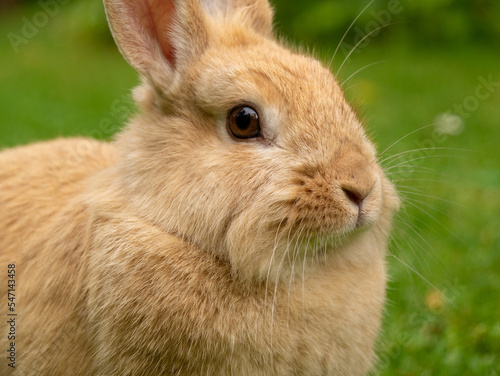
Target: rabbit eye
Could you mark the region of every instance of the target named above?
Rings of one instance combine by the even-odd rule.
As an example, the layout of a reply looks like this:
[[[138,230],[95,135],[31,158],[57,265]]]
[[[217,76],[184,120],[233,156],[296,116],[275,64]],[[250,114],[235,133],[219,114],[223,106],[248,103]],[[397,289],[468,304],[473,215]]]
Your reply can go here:
[[[256,110],[248,106],[240,106],[233,109],[230,113],[227,121],[227,125],[229,130],[234,137],[241,139],[245,139],[254,138],[260,136],[260,123],[259,116]]]

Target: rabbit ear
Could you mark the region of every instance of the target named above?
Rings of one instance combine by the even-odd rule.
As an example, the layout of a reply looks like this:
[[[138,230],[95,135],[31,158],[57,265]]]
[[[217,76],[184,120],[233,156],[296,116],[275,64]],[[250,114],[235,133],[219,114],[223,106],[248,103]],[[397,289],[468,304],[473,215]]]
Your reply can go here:
[[[173,72],[179,69],[183,62],[202,52],[208,42],[208,38],[204,15],[197,0],[104,0],[108,20],[112,33],[121,52],[127,61],[140,73],[156,83],[168,84],[172,79]]]
[[[157,86],[168,87],[173,80],[173,73],[202,54],[209,42],[210,36],[210,27],[218,27],[219,22],[228,22],[236,13],[242,16],[245,23],[258,33],[270,38],[272,31],[272,12],[267,0],[104,0],[107,15],[111,30],[119,48],[125,58],[138,72],[152,80]],[[216,20],[211,24],[210,19]]]

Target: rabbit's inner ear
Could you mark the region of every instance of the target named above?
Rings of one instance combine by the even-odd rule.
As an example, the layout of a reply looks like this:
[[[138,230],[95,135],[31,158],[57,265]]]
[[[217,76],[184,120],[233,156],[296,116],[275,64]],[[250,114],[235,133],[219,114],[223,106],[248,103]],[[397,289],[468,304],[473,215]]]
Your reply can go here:
[[[152,36],[153,40],[157,41],[164,55],[171,64],[174,65],[174,55],[172,45],[168,33],[168,28],[172,22],[174,11],[174,4],[172,1],[152,0],[147,0],[146,2],[148,7],[147,12],[144,16],[145,20],[144,21],[148,23],[146,31]]]
[[[158,83],[168,81],[168,76],[182,64],[200,54],[207,42],[207,38],[203,15],[197,0],[105,0],[106,11],[111,29],[118,46],[126,59],[138,72]]]
[[[150,0],[105,0],[105,6],[109,24],[114,37],[120,50],[129,63],[141,73],[145,73],[152,68],[158,59],[164,59],[171,64],[173,63],[173,51],[170,40],[167,35],[168,28],[171,24],[174,12],[174,5],[173,1]]]

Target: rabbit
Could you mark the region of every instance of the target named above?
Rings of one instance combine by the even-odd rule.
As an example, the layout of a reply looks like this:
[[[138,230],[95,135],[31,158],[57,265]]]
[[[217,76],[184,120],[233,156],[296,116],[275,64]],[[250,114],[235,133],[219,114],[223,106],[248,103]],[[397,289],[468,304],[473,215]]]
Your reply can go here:
[[[7,268],[15,270],[15,340],[0,336],[2,350],[14,348],[13,362],[2,361],[2,375],[365,375],[376,363],[374,348],[384,306],[386,278],[385,255],[393,215],[399,204],[397,192],[378,164],[376,150],[329,69],[314,58],[290,49],[274,36],[272,7],[264,0],[104,0],[108,22],[122,55],[139,74],[142,83],[133,93],[139,111],[111,143],[82,138],[58,139],[5,150],[0,153],[0,254],[3,318],[7,318]]]

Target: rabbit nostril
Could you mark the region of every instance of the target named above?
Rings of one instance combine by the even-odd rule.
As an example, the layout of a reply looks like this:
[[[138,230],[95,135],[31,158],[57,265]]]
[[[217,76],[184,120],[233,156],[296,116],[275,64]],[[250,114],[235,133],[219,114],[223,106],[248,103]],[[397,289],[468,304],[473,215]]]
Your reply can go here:
[[[367,196],[369,192],[362,192],[355,189],[351,188],[342,187],[342,189],[350,201],[354,202],[356,205],[360,206],[364,200]]]

